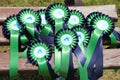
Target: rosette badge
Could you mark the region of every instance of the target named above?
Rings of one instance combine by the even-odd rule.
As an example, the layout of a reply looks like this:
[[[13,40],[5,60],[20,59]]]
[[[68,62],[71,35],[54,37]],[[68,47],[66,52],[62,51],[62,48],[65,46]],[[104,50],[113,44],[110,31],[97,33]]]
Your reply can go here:
[[[112,18],[109,17],[109,16],[102,14],[100,15],[99,15],[93,18],[92,23],[91,21],[91,25],[93,29],[97,29],[101,31],[103,31],[103,35],[110,35],[114,29],[115,26],[113,21]]]
[[[86,18],[87,27],[88,26],[90,26],[93,18],[102,14],[101,12],[93,12],[89,14]]]
[[[87,74],[85,70],[85,69],[83,69],[85,63],[87,58],[85,55],[86,55],[85,52],[86,49],[88,45],[91,35],[89,31],[88,29],[87,31],[87,29],[80,26],[76,26],[72,28],[74,32],[75,31],[77,34],[79,42],[78,40],[78,46],[74,51],[74,53],[78,60],[78,64],[79,68],[78,69],[80,77],[80,80],[88,80],[85,78],[89,77],[85,74]],[[84,78],[82,77],[84,74]],[[86,69],[86,70],[87,70],[88,69]]]
[[[91,34],[90,33],[88,29],[87,31],[87,29],[80,26],[76,26],[72,28],[74,32],[75,31],[77,34],[79,42],[78,43],[79,45],[83,44],[83,46],[87,47],[88,44],[90,39]]]
[[[10,70],[9,75],[10,73],[10,79],[13,80],[18,78],[18,56],[19,42],[19,36],[21,32],[21,27],[17,20],[17,18],[14,14],[13,16],[8,17],[6,21],[4,22],[3,29],[3,34],[8,38],[10,38]]]
[[[54,3],[56,4],[53,4],[49,6],[48,7],[46,11],[46,18],[51,24],[55,26],[55,33],[61,29],[63,28],[63,23],[68,21],[68,19],[70,15],[69,10],[67,6],[59,3]]]
[[[83,26],[84,24],[85,19],[83,14],[80,12],[76,10],[71,10],[70,13],[70,17],[67,23],[69,28],[73,28],[75,26]]]
[[[53,35],[52,25],[49,23],[48,22],[46,19],[45,15],[46,11],[44,8],[44,10],[42,9],[37,11],[39,15],[41,18],[41,25],[43,29],[42,30],[40,29],[39,31],[41,35],[50,36],[48,35]]]
[[[72,55],[72,50],[75,49],[75,48],[77,44],[78,39],[77,38],[76,34],[74,33],[75,32],[69,29],[65,29],[63,30],[64,29],[61,30],[56,33],[55,40],[55,45],[58,50],[61,51],[61,60],[60,75],[61,75],[65,77],[67,77],[69,74],[69,67],[74,66],[69,64],[72,64],[72,62],[70,62],[70,59],[73,59],[70,57],[72,57],[71,53]],[[65,66],[67,67],[64,67]]]
[[[53,70],[49,62],[49,61],[51,58],[53,52],[51,47],[47,45],[44,43],[36,41],[32,41],[30,45],[28,47],[27,55],[28,61],[34,65],[38,66],[39,74],[43,76],[45,78],[52,78],[50,77],[55,78],[56,76],[56,75]]]
[[[91,75],[90,74],[91,80],[95,79],[95,80],[101,76],[102,75],[103,65],[103,56],[102,41],[103,35],[107,35],[111,34],[112,30],[113,32],[114,27],[114,23],[110,17],[106,15],[102,14],[100,15],[98,15],[94,17],[91,21],[92,21],[91,24],[92,25],[87,27],[89,27],[93,29],[94,29],[94,30],[91,35],[91,37],[86,50],[85,54],[87,59],[85,63],[84,68],[86,67],[86,70],[88,67],[88,70]],[[94,65],[96,65],[96,69],[94,72]],[[92,48],[91,46],[92,44]],[[94,76],[91,76],[92,75]]]
[[[20,29],[21,29],[21,25],[18,23],[17,18],[14,14],[13,16],[10,16],[9,19],[8,17],[4,23],[2,31],[3,31],[4,36],[8,39],[10,38],[10,35],[12,31],[17,31],[21,32]]]
[[[38,13],[30,9],[24,9],[20,11],[17,18],[18,18],[19,23],[21,24],[28,33],[26,34],[30,34],[29,35],[33,37],[31,38],[34,38],[36,34],[34,33],[37,33],[37,27],[41,22],[41,20],[38,14],[36,14]]]

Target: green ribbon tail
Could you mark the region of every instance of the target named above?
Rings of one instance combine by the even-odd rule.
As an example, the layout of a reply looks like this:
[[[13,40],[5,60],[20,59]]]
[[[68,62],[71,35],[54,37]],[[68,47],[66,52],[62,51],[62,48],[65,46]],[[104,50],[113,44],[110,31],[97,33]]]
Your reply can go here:
[[[78,44],[81,49],[84,54],[85,52],[83,43],[79,43],[81,44]]]
[[[52,28],[50,24],[46,24],[45,27],[40,33],[46,35],[44,36],[48,36],[50,33],[51,30],[52,32]]]
[[[9,75],[10,73],[10,80],[14,80],[18,79],[18,47],[19,43],[18,45],[19,40],[18,42],[19,38],[19,31],[11,31],[10,40],[10,64],[9,69],[10,67]]]
[[[56,33],[61,29],[63,28],[63,24],[62,20],[57,20],[57,22],[55,24],[55,33]]]
[[[62,52],[58,51],[59,50],[55,48],[55,64],[54,68],[55,72],[59,72],[61,65],[61,53]]]
[[[39,74],[43,76],[45,78],[49,79],[51,77],[48,67],[45,57],[42,58],[37,60],[38,64],[38,66]]]
[[[20,36],[20,40],[22,44],[27,45],[29,41],[25,35],[21,35],[23,36]]]
[[[79,61],[78,60],[79,72],[80,80],[88,80],[88,73],[86,68],[83,68],[83,67]],[[82,42],[80,45],[79,43],[79,46],[84,54],[85,54],[85,52],[84,47]]]
[[[117,46],[117,40],[113,33],[112,32],[110,36],[111,42],[111,43],[110,47],[112,48],[116,48]]]
[[[62,57],[61,64],[60,73],[63,77],[67,77],[69,67],[70,53],[70,47],[68,46],[63,46],[62,49]]]
[[[27,24],[26,28],[27,28],[28,33],[34,38],[35,36],[34,32],[34,28],[35,28],[33,24]]]
[[[92,34],[90,39],[90,41],[86,50],[85,54],[87,58],[86,62],[85,62],[84,68],[82,68],[87,71],[89,64],[93,55],[95,49],[98,41],[98,42],[99,38],[101,35],[102,34],[102,31],[96,29],[96,30],[94,30],[94,32]],[[82,79],[82,80],[88,80],[88,78]],[[87,74],[85,76],[88,76],[88,71]],[[81,76],[82,77],[82,76]],[[83,77],[84,78],[84,77]]]
[[[80,62],[78,62],[79,68],[79,72],[80,80],[89,80],[88,77],[88,73],[86,68],[83,68]]]
[[[18,57],[20,58],[27,58],[27,52],[28,48],[26,48],[23,53]]]

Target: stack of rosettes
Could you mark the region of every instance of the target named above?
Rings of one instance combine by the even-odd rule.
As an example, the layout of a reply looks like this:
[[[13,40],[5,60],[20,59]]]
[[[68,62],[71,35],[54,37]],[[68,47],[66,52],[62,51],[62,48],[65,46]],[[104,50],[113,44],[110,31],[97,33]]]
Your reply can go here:
[[[21,58],[27,58],[27,64],[33,64],[33,65],[38,67],[39,75],[48,80],[49,79],[55,79],[61,77],[65,78],[67,80],[74,80],[74,78],[73,74],[78,74],[80,80],[96,80],[100,77],[102,76],[103,70],[103,44],[104,40],[109,39],[110,43],[112,44],[108,47],[113,48],[118,46],[117,41],[120,41],[120,34],[116,31],[114,30],[115,26],[114,22],[111,17],[107,15],[100,12],[92,12],[85,18],[81,11],[75,10],[70,10],[66,5],[59,3],[54,3],[56,4],[52,4],[45,9],[41,9],[37,11],[35,11],[31,9],[24,9],[20,11],[17,15],[13,15],[7,18],[4,23],[3,28],[2,30],[5,37],[10,40],[10,68],[9,66],[10,72],[9,70],[10,78],[11,80],[18,79],[18,59]],[[78,61],[78,69],[77,67],[75,72],[73,57],[74,54]],[[51,65],[50,62],[52,55],[56,55],[54,57],[54,64]],[[22,53],[19,57],[18,55],[20,51],[22,51]]]

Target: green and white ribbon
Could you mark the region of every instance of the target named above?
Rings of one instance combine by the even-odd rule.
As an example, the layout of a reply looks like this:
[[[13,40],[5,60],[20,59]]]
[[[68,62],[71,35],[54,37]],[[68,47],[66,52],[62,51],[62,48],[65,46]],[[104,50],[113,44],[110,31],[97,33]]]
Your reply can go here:
[[[81,14],[83,13],[76,10],[71,10],[70,13],[70,17],[67,23],[67,24],[69,28],[73,28],[75,26],[84,26],[85,19],[83,14]]]
[[[17,20],[17,18],[14,14],[13,16],[8,17],[4,23],[3,30],[3,34],[7,36],[8,38],[10,35],[10,64],[9,68],[10,68],[9,74],[10,76],[10,80],[14,80],[18,79],[18,55],[19,47],[20,43],[19,45],[19,40],[21,29],[21,27]]]
[[[94,30],[91,36],[90,41],[86,50],[85,54],[87,58],[86,62],[83,68],[85,70],[87,70],[93,55],[95,54],[94,51],[96,47],[99,40],[100,36],[105,35],[110,35],[114,28],[113,22],[111,18],[108,16],[101,14],[103,15],[101,15],[94,17],[92,21],[93,21],[91,25],[91,26]],[[84,80],[88,80],[88,78],[84,79],[83,75],[82,77]],[[101,64],[100,62],[101,65],[97,66],[99,67],[100,66],[104,63]],[[87,75],[89,74],[84,74]]]
[[[102,15],[106,15],[100,12],[93,12],[89,14],[86,18],[87,26],[91,26],[91,25],[93,18],[95,18],[97,16]],[[110,37],[111,43],[110,48],[115,48],[117,45],[117,40],[114,34],[115,33],[111,33],[111,35],[107,35],[103,37],[105,37],[104,40],[106,37]],[[114,23],[113,24],[114,26]]]
[[[54,24],[55,32],[56,33],[61,29],[63,28],[63,23],[68,21],[68,19],[70,15],[69,10],[67,6],[60,3],[57,3],[53,4],[49,6],[48,7],[46,11],[46,18],[53,26]]]
[[[24,28],[27,33],[26,34],[27,37],[31,39],[35,39],[35,38],[37,34],[34,33],[37,33],[37,27],[41,22],[41,20],[38,14],[36,14],[38,13],[30,9],[24,9],[22,10],[18,13],[18,20],[19,22]],[[31,36],[31,37],[30,38],[30,36]]]
[[[75,32],[69,29],[64,30],[66,29],[62,30],[64,29],[61,30],[56,33],[55,40],[55,45],[58,50],[59,51],[55,52],[55,58],[56,56],[55,61],[57,61],[62,62],[60,64],[56,62],[55,65],[56,67],[60,67],[58,68],[61,76],[66,77],[67,77],[69,73],[68,74],[69,69],[69,65],[73,62],[70,62],[70,58],[72,53],[72,49],[74,49],[77,44],[77,37],[75,33],[73,33]],[[57,58],[57,56],[62,56],[59,58]]]
[[[78,72],[79,71],[80,80],[84,80],[85,78],[80,77],[84,75],[84,77],[89,77],[87,75],[84,74],[87,74],[87,72],[83,68],[86,61],[86,60],[87,59],[85,55],[85,51],[90,39],[90,32],[88,30],[80,26],[76,26],[72,28],[77,33],[78,39],[79,41],[78,41],[79,48],[77,48],[75,49],[74,53],[78,60],[78,66],[79,66]],[[80,48],[80,49],[79,49]]]

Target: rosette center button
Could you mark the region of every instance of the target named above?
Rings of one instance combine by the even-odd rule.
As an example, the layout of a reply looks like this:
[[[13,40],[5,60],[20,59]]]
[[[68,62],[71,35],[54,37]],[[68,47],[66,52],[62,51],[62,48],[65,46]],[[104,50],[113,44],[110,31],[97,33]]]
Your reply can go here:
[[[55,11],[54,9],[53,15],[57,18],[63,18],[64,16],[64,11],[61,9],[56,9]]]
[[[35,21],[35,17],[33,15],[29,14],[30,15],[25,15],[24,19],[26,21],[24,22],[30,23],[34,23]]]
[[[108,22],[104,20],[101,20],[96,23],[98,24],[96,24],[98,29],[102,30],[106,30],[109,26]]]
[[[72,37],[68,34],[64,34],[61,38],[61,40],[62,44],[67,46],[72,44]]]
[[[34,55],[38,58],[44,57],[45,56],[45,52],[46,52],[44,48],[39,46],[40,47],[36,47],[34,50]]]

